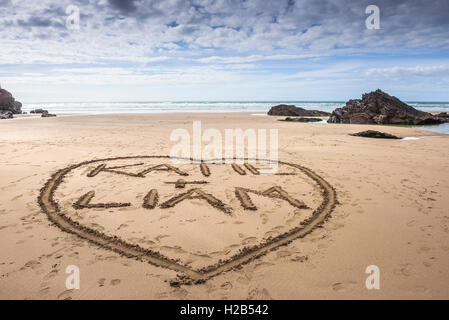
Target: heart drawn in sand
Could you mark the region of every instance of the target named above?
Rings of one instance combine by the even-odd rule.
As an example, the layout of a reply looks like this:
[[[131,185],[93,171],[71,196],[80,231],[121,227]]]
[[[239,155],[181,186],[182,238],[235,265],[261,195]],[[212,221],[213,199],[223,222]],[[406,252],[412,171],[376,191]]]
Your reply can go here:
[[[269,160],[236,159],[236,163],[225,163],[225,159],[203,162],[185,158],[183,163],[174,164],[169,156],[130,156],[87,161],[64,168],[54,173],[41,190],[38,201],[42,209],[53,223],[62,230],[76,235],[105,249],[112,250],[125,256],[177,271],[184,274],[178,278],[184,283],[200,283],[223,272],[236,268],[300,237],[304,237],[328,218],[337,202],[335,190],[328,182],[311,170],[300,165],[278,161],[278,172],[274,174],[262,174],[262,169],[271,165]]]

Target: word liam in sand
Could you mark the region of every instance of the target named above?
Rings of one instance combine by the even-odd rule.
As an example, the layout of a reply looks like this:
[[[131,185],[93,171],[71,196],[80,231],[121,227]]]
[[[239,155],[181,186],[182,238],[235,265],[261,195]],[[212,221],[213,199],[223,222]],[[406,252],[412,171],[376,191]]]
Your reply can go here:
[[[239,187],[235,187],[235,195],[240,202],[242,207],[247,210],[257,210],[257,208],[254,204],[249,195],[250,193],[265,197],[281,199],[286,201],[293,206],[302,209],[309,209],[309,207],[303,202],[292,197],[279,186],[274,186],[264,191],[260,191]],[[193,188],[185,192],[181,193],[163,202],[159,207],[162,208],[171,208],[185,200],[198,199],[204,200],[213,207],[225,213],[232,213],[232,208],[213,195],[204,191],[199,188]],[[131,203],[91,203],[91,201],[95,195],[95,191],[91,191],[81,196],[73,205],[74,209],[97,208],[110,208],[127,207],[131,206]],[[157,206],[159,198],[159,194],[157,189],[151,189],[144,198],[142,207],[146,209],[153,209]],[[189,183],[208,183],[201,181],[195,181]],[[186,184],[190,182],[183,181],[182,183]],[[180,183],[178,180],[176,183]]]
[[[73,205],[74,209],[95,208],[107,208],[120,207],[124,207],[131,206],[131,204],[129,203],[101,203],[93,204],[91,203],[92,197],[93,199],[95,195],[95,191],[89,191],[89,192],[81,196]]]
[[[292,197],[285,191],[279,186],[274,186],[262,192],[249,189],[245,188],[235,187],[235,195],[240,201],[243,208],[249,210],[257,210],[257,208],[254,204],[249,196],[249,193],[257,194],[258,195],[272,198],[276,198],[284,200],[288,202],[293,206],[302,209],[309,209],[309,207],[303,202]]]

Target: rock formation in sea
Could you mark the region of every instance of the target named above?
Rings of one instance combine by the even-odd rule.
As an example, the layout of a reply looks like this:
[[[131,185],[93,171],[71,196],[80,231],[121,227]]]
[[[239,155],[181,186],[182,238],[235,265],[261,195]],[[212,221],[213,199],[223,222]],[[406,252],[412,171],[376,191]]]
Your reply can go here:
[[[442,112],[438,114],[435,115],[440,118],[447,119],[449,123],[449,114],[446,112]]]
[[[4,89],[0,89],[0,119],[5,119],[12,118],[14,113],[15,114],[20,114],[22,113],[21,109],[22,105],[20,102],[15,100],[11,93]]]
[[[330,113],[322,111],[316,110],[308,110],[292,105],[279,104],[281,105],[272,106],[268,112],[268,115],[281,116],[290,116],[311,117],[328,116],[331,114]]]
[[[41,113],[41,117],[56,117],[56,115],[54,114],[49,113],[47,110],[43,110],[45,111]]]
[[[362,99],[349,100],[344,107],[335,109],[332,113],[328,121],[330,123],[370,124],[397,124],[412,125],[439,124],[444,122],[448,122],[449,119],[418,110],[379,89],[369,93],[363,94]]]
[[[4,111],[0,110],[0,119],[9,119],[13,118],[13,113],[10,111]]]
[[[390,139],[401,139],[401,138],[391,134],[383,132],[372,130],[368,130],[360,132],[351,134],[348,135],[355,136],[371,138]]]
[[[54,114],[49,113],[49,111],[41,108],[36,109],[32,110],[31,109],[30,114],[41,114],[41,117],[56,117],[56,115]]]
[[[48,111],[41,108],[36,109],[32,110],[29,112],[32,114],[39,114],[48,113]]]

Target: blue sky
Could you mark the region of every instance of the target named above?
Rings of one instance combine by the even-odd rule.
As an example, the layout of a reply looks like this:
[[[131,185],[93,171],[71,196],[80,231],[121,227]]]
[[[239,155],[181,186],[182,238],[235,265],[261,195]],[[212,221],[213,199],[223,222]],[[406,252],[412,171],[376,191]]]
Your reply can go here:
[[[0,84],[22,102],[63,101],[95,101],[270,100],[343,100],[360,97],[362,93],[379,88],[404,100],[449,101],[449,1],[400,1],[299,0],[193,1],[168,0],[162,1],[81,0],[77,1],[32,1],[0,0]],[[377,5],[380,10],[380,30],[368,30],[364,24],[368,15],[364,12],[368,5]],[[79,30],[67,29],[67,7],[71,5],[80,10]]]

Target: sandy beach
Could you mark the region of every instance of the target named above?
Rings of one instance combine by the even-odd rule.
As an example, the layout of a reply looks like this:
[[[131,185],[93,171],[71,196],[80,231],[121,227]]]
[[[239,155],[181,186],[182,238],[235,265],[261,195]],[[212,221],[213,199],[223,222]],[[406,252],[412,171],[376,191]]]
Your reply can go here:
[[[447,266],[449,262],[449,191],[448,160],[449,136],[408,127],[382,126],[381,130],[402,137],[421,137],[416,140],[390,140],[355,137],[347,134],[369,129],[379,130],[379,126],[311,123],[294,123],[277,121],[280,117],[256,116],[250,113],[175,113],[169,114],[76,115],[51,118],[29,117],[0,121],[1,196],[0,215],[0,299],[7,299],[369,299],[447,299],[449,295]],[[199,189],[175,189],[161,172],[139,180],[133,176],[138,168],[155,164],[153,156],[168,156],[174,143],[170,141],[170,133],[177,128],[191,130],[194,120],[200,120],[204,129],[279,129],[279,160],[286,164],[278,169],[286,174],[275,177],[276,183],[305,205],[297,204],[293,216],[288,213],[285,199],[253,196],[254,204],[267,210],[242,210],[227,214],[226,205],[237,207],[241,204],[229,186],[236,184],[247,188],[264,190],[275,183],[253,175],[240,176],[227,167],[211,167],[212,175],[208,177],[194,167],[179,166],[180,172],[167,172],[174,175],[188,174],[193,181],[210,180],[207,190],[214,198],[198,193],[198,198],[170,206],[168,199],[182,191]],[[116,160],[82,164],[67,174],[54,195],[61,209],[73,221],[105,234],[118,236],[127,243],[160,253],[179,264],[198,270],[234,256],[240,249],[286,232],[290,226],[307,220],[321,204],[320,193],[312,178],[287,164],[303,166],[321,178],[336,191],[336,204],[328,220],[308,234],[232,270],[226,270],[198,284],[174,286],[169,284],[181,272],[124,256],[64,231],[49,220],[38,200],[42,187],[59,170],[88,161],[112,158]],[[380,290],[367,290],[365,268],[374,264],[380,269]],[[67,290],[65,284],[69,264],[80,268],[80,290]],[[151,204],[151,189],[158,189],[159,203],[168,202],[167,209],[145,209],[141,203]],[[105,202],[125,205],[109,208],[92,205]],[[81,198],[95,189],[95,197]],[[81,205],[77,210],[72,204],[78,200]]]

